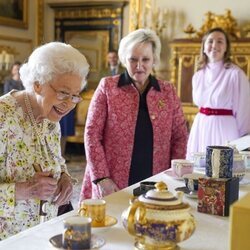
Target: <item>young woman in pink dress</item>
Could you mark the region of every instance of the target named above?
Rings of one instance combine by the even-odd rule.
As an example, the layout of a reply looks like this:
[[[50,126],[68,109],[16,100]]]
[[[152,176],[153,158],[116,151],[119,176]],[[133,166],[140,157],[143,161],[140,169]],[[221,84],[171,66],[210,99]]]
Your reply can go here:
[[[228,142],[244,135],[250,133],[250,94],[249,81],[243,70],[231,62],[230,55],[230,42],[226,33],[220,28],[215,28],[208,31],[203,38],[199,63],[198,67],[198,71],[194,74],[192,82],[193,88],[193,101],[199,107],[199,112],[196,116],[190,132],[187,151],[187,158],[191,158],[192,153],[199,152],[206,152],[207,145],[224,145]]]

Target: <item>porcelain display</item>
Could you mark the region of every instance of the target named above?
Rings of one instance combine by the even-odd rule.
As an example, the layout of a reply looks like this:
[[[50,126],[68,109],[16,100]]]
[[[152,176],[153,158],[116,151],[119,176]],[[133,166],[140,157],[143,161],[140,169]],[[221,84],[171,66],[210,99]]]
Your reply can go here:
[[[206,176],[216,178],[231,178],[232,176],[233,162],[233,157],[234,151],[232,147],[224,146],[207,146],[206,149]]]
[[[105,222],[104,226],[92,226],[92,231],[96,233],[105,231],[109,229],[116,224],[117,224],[117,219],[114,217],[107,215],[106,215],[105,220]]]
[[[235,147],[234,151],[233,162],[233,177],[238,177],[240,181],[244,178],[246,170],[245,160],[243,155],[239,153],[239,152]]]
[[[204,178],[205,176],[204,174],[198,173],[194,173],[190,174],[187,174],[183,176],[184,181],[186,186],[190,193],[190,194],[194,194],[196,193],[197,195],[199,180],[199,178]]]
[[[196,199],[198,198],[198,193],[196,192],[191,191],[185,186],[183,187],[178,187],[174,190],[178,191],[182,191],[185,195],[187,198]]]
[[[243,157],[246,169],[250,169],[250,151],[241,151],[239,152]]]
[[[194,168],[197,169],[205,169],[206,165],[206,153],[204,152],[197,152],[192,154],[192,158],[194,162]]]
[[[171,161],[171,167],[173,174],[177,177],[181,177],[185,174],[192,173],[193,171],[194,164],[193,161],[191,161],[184,159],[174,159],[172,160]]]
[[[177,198],[172,193],[168,191],[167,185],[163,182],[160,182],[155,184],[155,189],[149,191],[145,194],[141,195],[133,200],[129,208],[122,213],[122,223],[126,230],[132,235],[136,237],[135,248],[144,250],[155,249],[163,250],[178,249],[177,243],[188,239],[194,232],[196,225],[193,215],[189,212],[190,208],[189,204],[182,202],[183,192],[177,192]]]
[[[91,236],[91,242],[90,249],[83,249],[85,250],[89,250],[98,249],[102,247],[105,243],[105,240],[101,237],[97,235],[93,234]],[[62,239],[62,234],[58,234],[50,238],[49,241],[54,248],[59,249],[65,249],[67,248],[63,248]]]

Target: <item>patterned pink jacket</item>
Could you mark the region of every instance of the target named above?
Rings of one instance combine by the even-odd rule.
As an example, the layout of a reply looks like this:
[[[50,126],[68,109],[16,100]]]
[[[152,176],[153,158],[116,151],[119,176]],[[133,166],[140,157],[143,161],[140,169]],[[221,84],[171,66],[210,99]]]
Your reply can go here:
[[[105,177],[110,177],[120,189],[127,187],[133,147],[134,143],[134,136],[139,104],[139,93],[132,83],[128,85],[118,86],[119,75],[116,76],[103,78],[100,82],[92,98],[89,108],[85,130],[85,148],[87,164],[84,176],[80,200],[92,197],[98,197],[98,192],[96,184],[92,181]],[[147,95],[147,102],[149,115],[151,119],[153,130],[153,141],[154,145],[153,152],[153,175],[170,168],[171,159],[181,158],[185,160],[187,137],[187,129],[179,99],[176,94],[174,86],[166,81],[158,80],[159,90],[151,87]]]

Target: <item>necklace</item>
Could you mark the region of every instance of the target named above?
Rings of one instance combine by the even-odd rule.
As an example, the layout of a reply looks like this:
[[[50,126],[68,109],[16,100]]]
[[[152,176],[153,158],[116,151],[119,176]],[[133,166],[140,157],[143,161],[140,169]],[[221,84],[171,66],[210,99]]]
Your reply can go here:
[[[41,131],[45,130],[44,129],[44,122],[42,122],[42,129],[39,128],[34,116],[34,114],[32,110],[30,101],[27,93],[25,91],[24,97],[24,101],[27,112],[33,128],[34,128],[36,136],[37,136],[40,142],[43,146],[45,145],[45,141]]]

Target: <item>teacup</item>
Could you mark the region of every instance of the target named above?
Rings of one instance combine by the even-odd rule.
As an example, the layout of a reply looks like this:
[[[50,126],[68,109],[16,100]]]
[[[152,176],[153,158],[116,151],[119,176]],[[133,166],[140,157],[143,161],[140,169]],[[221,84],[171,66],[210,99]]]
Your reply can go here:
[[[192,154],[192,158],[194,162],[194,168],[204,168],[205,170],[206,162],[206,153],[204,152],[205,153],[201,152],[197,152]]]
[[[183,177],[185,184],[189,191],[190,192],[197,192],[198,190],[198,182],[199,178],[204,178],[204,175],[199,173],[190,173],[192,174],[187,174],[183,175]]]
[[[100,227],[105,226],[106,210],[106,204],[105,200],[101,199],[87,199],[82,201],[79,209],[78,212],[80,216],[86,216],[91,218],[92,220],[92,221],[91,225],[94,227]]]
[[[250,169],[250,151],[241,151],[239,152],[243,157],[246,169]]]
[[[233,158],[234,152],[233,148],[225,146],[207,146],[206,151],[206,174],[208,177],[219,178],[231,178],[232,176],[233,162]]]
[[[64,226],[64,230],[62,240],[63,248],[66,249],[78,250],[83,249],[90,249],[91,243],[91,218],[87,217],[75,216],[70,216],[72,217],[65,218],[63,222]]]
[[[176,177],[181,177],[185,174],[188,174],[193,172],[194,163],[191,161],[183,159],[175,159],[171,160],[171,166],[173,173]]]

